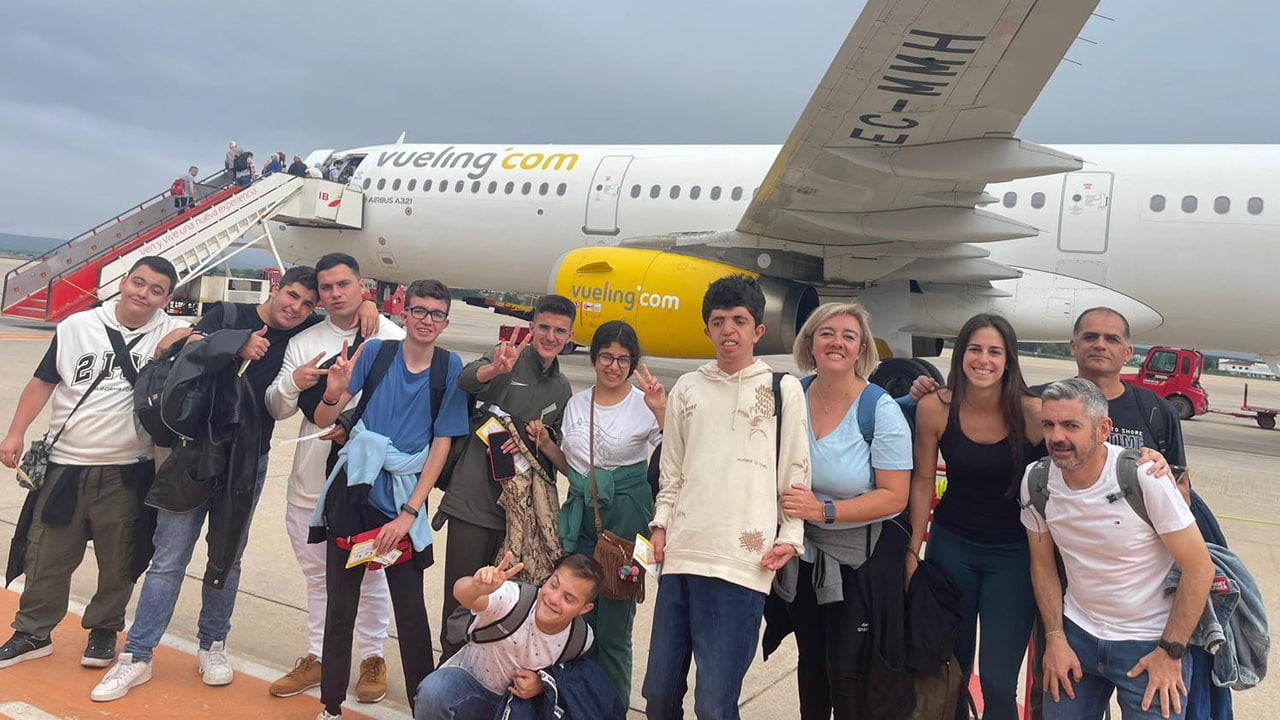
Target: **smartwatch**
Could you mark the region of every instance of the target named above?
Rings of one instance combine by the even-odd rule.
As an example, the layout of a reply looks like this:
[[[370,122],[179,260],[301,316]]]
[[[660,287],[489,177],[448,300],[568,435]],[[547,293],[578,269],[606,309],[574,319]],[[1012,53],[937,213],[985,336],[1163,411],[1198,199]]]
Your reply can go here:
[[[1169,641],[1162,637],[1158,643],[1158,647],[1164,649],[1171,659],[1180,660],[1184,655],[1187,647],[1181,643]]]
[[[407,503],[403,503],[399,509],[403,512],[409,514],[415,518],[419,517],[419,511],[415,508],[411,506]]]
[[[836,520],[836,509],[833,501],[824,499],[823,504],[824,524],[834,524]]]

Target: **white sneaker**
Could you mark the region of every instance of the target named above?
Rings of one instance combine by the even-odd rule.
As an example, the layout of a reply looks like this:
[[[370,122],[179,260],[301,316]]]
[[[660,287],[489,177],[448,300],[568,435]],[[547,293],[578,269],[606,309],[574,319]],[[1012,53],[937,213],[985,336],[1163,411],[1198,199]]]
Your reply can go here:
[[[152,678],[151,662],[134,661],[131,653],[121,653],[114,665],[91,692],[91,700],[99,702],[104,702],[116,700],[125,696],[132,688],[147,682]]]
[[[199,650],[197,654],[198,664],[198,671],[202,677],[204,684],[211,686],[221,686],[231,684],[235,673],[229,663],[224,641],[217,641],[212,644],[209,650]]]
[[[341,714],[334,715],[327,712],[327,710],[322,710],[320,714],[316,716],[316,720],[341,720],[342,716]]]

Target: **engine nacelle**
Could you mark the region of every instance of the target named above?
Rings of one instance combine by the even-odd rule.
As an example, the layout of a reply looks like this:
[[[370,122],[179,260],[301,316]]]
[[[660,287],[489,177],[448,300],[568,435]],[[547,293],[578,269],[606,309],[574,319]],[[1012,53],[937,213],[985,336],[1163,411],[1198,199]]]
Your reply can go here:
[[[700,258],[654,250],[598,246],[575,249],[563,255],[553,267],[548,290],[571,299],[578,307],[574,341],[585,345],[602,322],[623,319],[636,328],[643,351],[649,355],[680,358],[713,358],[714,350],[706,335],[701,310],[703,296],[710,282],[736,273],[755,277],[766,297],[764,324],[767,331],[757,345],[755,354],[789,354],[800,326],[819,303],[818,293],[811,286],[768,276]]]

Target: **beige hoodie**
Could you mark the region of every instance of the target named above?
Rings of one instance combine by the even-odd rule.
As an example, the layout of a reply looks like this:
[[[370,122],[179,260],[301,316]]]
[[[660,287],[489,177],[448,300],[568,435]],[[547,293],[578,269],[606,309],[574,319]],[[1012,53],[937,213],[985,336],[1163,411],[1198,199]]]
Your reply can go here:
[[[760,359],[732,376],[721,371],[714,360],[683,376],[674,384],[667,410],[661,464],[661,486],[651,527],[667,529],[663,573],[688,574],[719,578],[763,593],[768,591],[774,573],[761,567],[761,560],[775,544],[790,544],[803,553],[803,521],[782,515],[779,498],[792,483],[811,484],[806,406],[799,380],[787,375],[780,384],[783,401],[781,449],[776,444],[777,425],[770,367]]]

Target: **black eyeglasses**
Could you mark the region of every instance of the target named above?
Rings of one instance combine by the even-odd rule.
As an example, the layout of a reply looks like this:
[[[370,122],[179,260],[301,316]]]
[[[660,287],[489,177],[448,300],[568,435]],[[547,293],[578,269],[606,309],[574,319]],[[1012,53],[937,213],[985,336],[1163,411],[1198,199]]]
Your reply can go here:
[[[621,368],[629,368],[632,362],[632,357],[627,355],[619,356],[615,356],[609,353],[601,353],[597,355],[597,361],[604,366],[616,363]]]
[[[431,310],[422,306],[413,306],[405,309],[407,313],[416,320],[420,321],[430,317],[432,321],[438,323],[443,322],[448,319],[448,314],[442,310]]]

